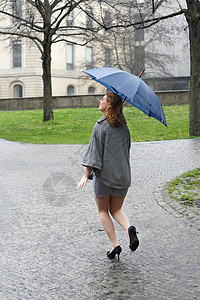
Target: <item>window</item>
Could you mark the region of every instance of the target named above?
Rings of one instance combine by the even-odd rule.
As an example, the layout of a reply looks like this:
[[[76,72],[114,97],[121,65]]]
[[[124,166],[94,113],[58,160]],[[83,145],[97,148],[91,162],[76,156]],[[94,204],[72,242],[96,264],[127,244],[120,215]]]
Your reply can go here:
[[[74,68],[74,48],[73,44],[67,44],[67,70],[73,70]]]
[[[73,95],[74,95],[74,86],[73,85],[69,85],[67,88],[67,95],[70,95],[68,96]]]
[[[144,68],[145,66],[145,59],[144,50],[144,46],[135,46],[134,49],[134,54],[135,66],[134,70],[135,68],[135,73],[139,75]]]
[[[12,14],[16,17],[13,17],[13,23],[19,22],[21,21],[17,18],[21,18],[22,16],[22,5],[21,0],[12,0]]]
[[[21,59],[21,41],[13,41],[12,44],[12,48],[13,64],[13,68],[18,68],[22,66]]]
[[[137,25],[136,27],[135,25],[134,37],[135,41],[144,41],[144,29],[139,27],[141,27],[141,25]],[[134,17],[134,21],[137,22],[141,22],[143,18],[143,14],[135,14]]]
[[[144,29],[135,29],[134,33],[134,37],[135,41],[140,41],[138,42],[144,41]]]
[[[15,98],[19,98],[23,97],[23,91],[22,86],[23,85],[17,84],[13,86],[13,97]]]
[[[91,8],[89,9],[87,9],[86,12],[86,26],[88,29],[92,29],[93,27],[93,12]]]
[[[89,69],[93,67],[93,48],[89,46],[87,46],[86,49],[86,68]]]
[[[91,85],[88,89],[88,94],[94,94],[95,92],[95,88],[92,86]]]
[[[111,12],[109,11],[105,11],[104,20],[104,22],[106,26],[111,25],[112,20],[111,17]]]
[[[68,26],[72,26],[73,25],[74,15],[72,10],[67,16],[66,21],[66,23]]]
[[[110,65],[111,67],[112,53],[112,49],[108,48],[105,48],[105,66],[109,67]]]

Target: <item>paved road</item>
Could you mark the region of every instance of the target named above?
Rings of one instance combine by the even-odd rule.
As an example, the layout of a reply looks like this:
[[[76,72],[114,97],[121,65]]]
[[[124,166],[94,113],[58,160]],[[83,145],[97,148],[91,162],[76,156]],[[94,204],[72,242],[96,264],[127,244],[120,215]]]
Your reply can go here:
[[[33,145],[0,140],[0,243],[0,300],[22,300],[29,299],[33,300],[98,299],[149,299],[179,299],[184,300],[200,299],[200,236],[195,224],[190,224],[185,217],[177,218],[177,214],[173,214],[157,204],[163,202],[163,196],[161,192],[165,183],[184,172],[200,166],[200,139],[194,140],[185,140],[154,142],[132,143],[131,157],[132,177],[132,186],[129,191],[124,207],[132,223],[139,232],[140,246],[134,254],[130,251],[124,232],[117,224],[116,229],[119,241],[123,249],[120,261],[111,261],[106,258],[106,251],[110,249],[110,245],[105,234],[101,229],[96,207],[93,199],[91,182],[82,192],[74,190],[83,170],[80,163],[87,146],[73,145]]]

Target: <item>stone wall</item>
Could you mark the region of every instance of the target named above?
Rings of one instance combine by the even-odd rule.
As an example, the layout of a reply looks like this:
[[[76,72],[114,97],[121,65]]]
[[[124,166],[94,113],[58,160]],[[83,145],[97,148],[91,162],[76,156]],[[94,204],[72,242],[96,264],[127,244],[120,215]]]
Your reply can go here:
[[[79,95],[69,96],[53,97],[54,104],[54,108],[73,108],[80,107],[78,108],[94,107],[98,107],[99,103],[98,101],[104,96],[101,94],[97,95],[95,94],[93,95]],[[11,99],[0,99],[0,111],[15,110],[27,110],[42,109],[42,98],[13,98]],[[189,104],[189,91],[164,91],[156,93],[162,105],[174,105]],[[126,102],[125,106],[126,105],[131,105]]]
[[[158,97],[160,101],[163,106],[176,105],[190,104],[189,103],[189,93],[191,93],[187,90],[188,91],[184,91],[180,90],[182,91],[162,91],[156,92],[156,94]]]
[[[178,77],[172,76],[174,77],[164,77],[158,78],[160,77],[152,78],[145,78],[144,80],[153,90],[158,91],[167,91],[171,90],[175,91],[184,90],[189,90],[190,86],[190,77],[188,76],[184,76]]]

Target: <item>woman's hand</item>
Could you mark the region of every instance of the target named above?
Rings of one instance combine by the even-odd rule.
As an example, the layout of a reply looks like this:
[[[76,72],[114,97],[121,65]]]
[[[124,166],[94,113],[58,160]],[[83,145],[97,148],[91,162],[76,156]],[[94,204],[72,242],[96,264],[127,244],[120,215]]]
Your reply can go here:
[[[91,173],[93,168],[91,167],[86,167],[85,173],[84,174],[77,187],[77,189],[80,189],[85,186],[88,180],[88,178],[90,174]]]
[[[85,187],[88,180],[88,176],[87,176],[84,174],[77,187],[78,190],[82,188],[84,185]]]

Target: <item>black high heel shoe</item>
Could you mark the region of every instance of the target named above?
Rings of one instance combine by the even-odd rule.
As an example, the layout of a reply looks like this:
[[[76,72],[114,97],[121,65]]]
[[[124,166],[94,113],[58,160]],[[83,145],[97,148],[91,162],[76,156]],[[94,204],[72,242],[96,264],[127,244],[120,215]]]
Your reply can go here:
[[[129,236],[130,240],[130,244],[129,246],[132,251],[134,251],[138,248],[139,244],[139,241],[137,235],[136,228],[134,226],[130,226],[128,229]]]
[[[110,259],[114,259],[116,254],[118,255],[118,259],[119,261],[119,256],[122,250],[121,246],[119,245],[115,247],[111,252],[109,250],[107,253],[107,257]]]

